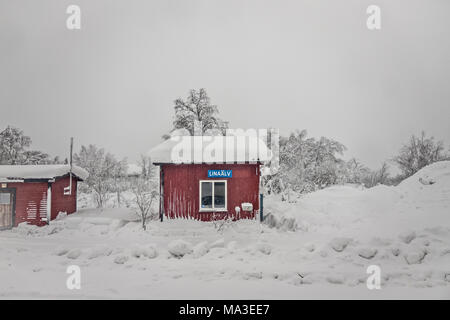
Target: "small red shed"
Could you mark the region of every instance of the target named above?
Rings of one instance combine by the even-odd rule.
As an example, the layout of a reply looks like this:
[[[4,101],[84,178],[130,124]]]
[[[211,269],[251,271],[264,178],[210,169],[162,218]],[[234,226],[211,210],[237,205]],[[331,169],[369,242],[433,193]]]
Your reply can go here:
[[[174,136],[152,149],[149,153],[153,163],[160,167],[160,218],[187,218],[205,221],[227,218],[235,220],[245,218],[255,218],[260,208],[260,189],[261,165],[270,158],[270,152],[264,142],[256,137],[250,136]]]
[[[80,167],[67,165],[0,165],[0,229],[9,229],[23,222],[35,225],[45,225],[51,220],[55,219],[60,212],[64,212],[68,214],[72,213],[76,211],[77,196],[77,185],[78,181],[82,181],[88,177],[88,173]]]

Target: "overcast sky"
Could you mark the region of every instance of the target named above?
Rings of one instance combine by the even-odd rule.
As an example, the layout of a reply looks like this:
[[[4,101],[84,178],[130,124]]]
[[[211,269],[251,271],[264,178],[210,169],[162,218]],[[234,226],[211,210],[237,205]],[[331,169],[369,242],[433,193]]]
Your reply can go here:
[[[233,128],[255,128],[278,127],[284,135],[295,129],[307,129],[310,135],[334,138],[347,146],[346,158],[355,157],[374,168],[393,156],[410,135],[423,130],[450,145],[450,0],[345,1],[259,0],[178,0],[130,1],[0,0],[0,128],[9,124],[20,128],[33,138],[33,147],[54,155],[66,156],[70,135],[75,137],[76,150],[82,144],[95,144],[131,161],[159,142],[161,135],[170,131],[173,115],[173,99],[186,96],[190,88],[206,88],[214,104],[218,105],[222,116]],[[381,6],[381,31],[369,31],[366,27],[366,9],[371,3]],[[67,30],[66,25],[66,9],[71,3],[81,6],[81,30]]]

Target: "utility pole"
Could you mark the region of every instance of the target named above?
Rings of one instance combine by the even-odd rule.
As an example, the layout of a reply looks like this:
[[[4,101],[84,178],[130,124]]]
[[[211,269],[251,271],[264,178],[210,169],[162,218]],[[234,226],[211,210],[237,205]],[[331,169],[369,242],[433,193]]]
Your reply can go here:
[[[70,167],[69,176],[70,181],[69,182],[69,186],[64,188],[64,195],[71,195],[72,193],[72,168],[73,150],[73,137],[71,137],[70,140],[70,148],[69,163]]]

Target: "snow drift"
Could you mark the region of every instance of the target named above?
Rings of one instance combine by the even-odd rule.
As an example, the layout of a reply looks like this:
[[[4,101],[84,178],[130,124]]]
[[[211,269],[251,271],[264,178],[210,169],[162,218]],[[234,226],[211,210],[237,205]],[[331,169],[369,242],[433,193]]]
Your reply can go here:
[[[425,168],[396,187],[379,186],[369,189],[347,186],[336,186],[303,196],[294,203],[281,202],[277,197],[266,197],[265,211],[270,213],[266,221],[268,225],[252,220],[243,220],[228,224],[219,232],[213,223],[179,219],[150,222],[145,232],[129,209],[84,209],[75,214],[52,221],[49,226],[37,227],[23,224],[9,231],[0,232],[0,296],[5,297],[154,298],[221,298],[225,299],[288,298],[450,298],[450,162],[439,162]],[[65,288],[66,266],[75,264],[81,266],[83,277],[81,291],[70,291]],[[367,290],[367,268],[372,264],[381,268],[382,290]]]

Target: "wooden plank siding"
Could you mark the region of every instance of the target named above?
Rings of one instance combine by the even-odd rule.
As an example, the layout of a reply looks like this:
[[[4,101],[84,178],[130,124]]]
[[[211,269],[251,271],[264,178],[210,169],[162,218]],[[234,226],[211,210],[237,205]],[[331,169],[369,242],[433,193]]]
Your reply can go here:
[[[235,208],[245,201],[253,204],[253,212],[240,211],[240,218],[255,218],[255,213],[259,208],[259,178],[260,173],[258,164],[225,164],[221,165],[197,164],[166,164],[161,166],[161,186],[163,195],[163,211],[166,217],[171,218],[182,218],[206,221],[228,217],[232,219],[236,219]],[[227,212],[200,212],[199,193],[199,180],[227,180]],[[232,170],[232,178],[208,178],[208,170]]]
[[[8,183],[8,188],[16,188],[16,211],[15,226],[23,222],[27,222],[36,225],[44,225],[47,223],[40,218],[46,218],[46,209],[48,182],[29,182],[23,183],[17,182],[19,183]]]
[[[65,212],[68,214],[74,213],[77,209],[76,203],[77,195],[77,179],[74,177],[72,177],[72,191],[71,195],[64,195],[64,188],[69,186],[70,180],[69,176],[65,176],[65,177],[57,179],[51,186],[51,220],[55,219],[60,212]]]
[[[8,188],[13,188],[16,190],[15,211],[15,226],[23,222],[40,226],[47,224],[45,220],[47,216],[47,194],[49,182],[45,181],[34,182],[29,180],[28,182],[21,182],[7,183]],[[69,186],[70,179],[69,176],[57,177],[54,182],[51,182],[51,220],[55,219],[60,211],[69,214],[74,213],[77,209],[76,203],[77,193],[77,177],[72,177],[72,195],[64,195],[64,187]]]

